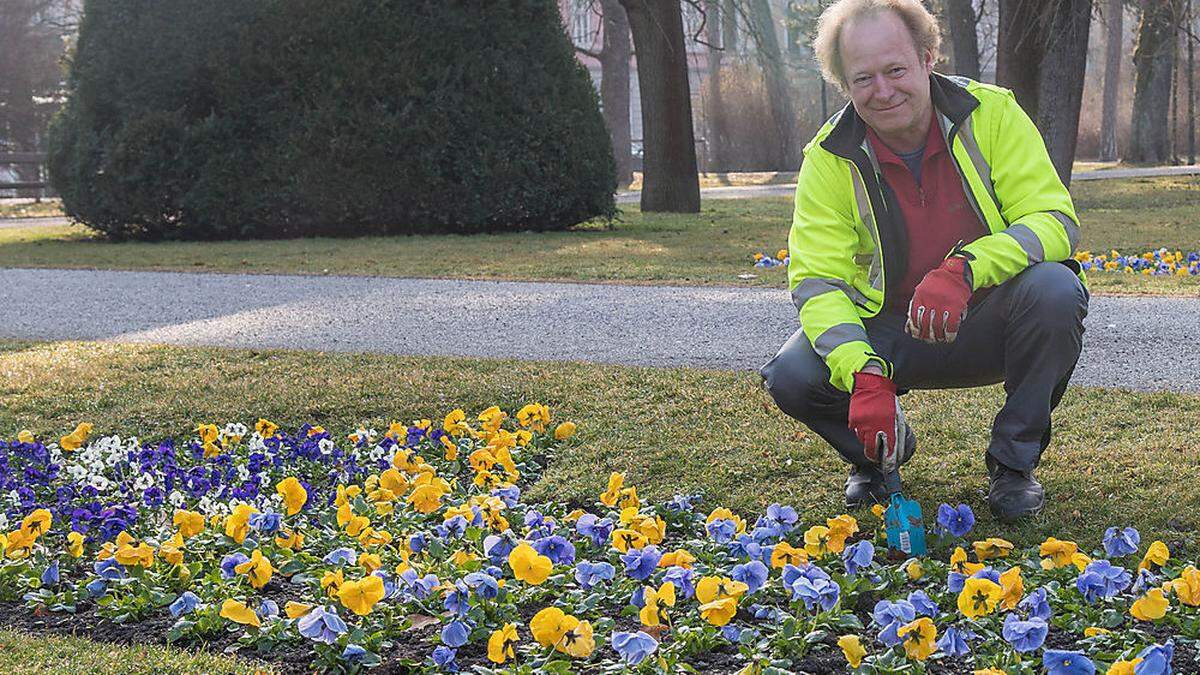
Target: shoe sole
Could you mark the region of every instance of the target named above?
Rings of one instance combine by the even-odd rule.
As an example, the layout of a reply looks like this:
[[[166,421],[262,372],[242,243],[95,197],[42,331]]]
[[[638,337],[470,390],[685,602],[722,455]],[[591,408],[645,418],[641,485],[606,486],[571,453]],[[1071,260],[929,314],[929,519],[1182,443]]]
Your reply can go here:
[[[1000,522],[1008,524],[1039,515],[1044,510],[1044,501],[1033,509],[1028,510],[1016,515],[1006,514],[1001,512],[989,502],[989,509],[995,519]]]

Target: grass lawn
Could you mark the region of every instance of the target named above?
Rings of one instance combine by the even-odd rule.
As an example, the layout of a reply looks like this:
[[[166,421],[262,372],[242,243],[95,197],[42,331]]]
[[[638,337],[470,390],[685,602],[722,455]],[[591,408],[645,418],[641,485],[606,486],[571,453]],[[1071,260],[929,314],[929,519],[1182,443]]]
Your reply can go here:
[[[389,420],[441,416],[459,406],[474,414],[494,403],[512,412],[528,401],[544,401],[557,418],[579,422],[578,438],[532,489],[531,499],[595,501],[610,471],[624,471],[642,495],[658,501],[680,492],[704,492],[706,510],[724,504],[750,517],[774,500],[798,506],[806,523],[842,512],[843,465],[825,443],[777,410],[753,373],[602,366],[584,364],[274,351],[265,352],[91,343],[0,343],[0,436],[11,439],[21,427],[46,437],[64,435],[80,420],[96,424],[95,435],[138,434],[145,442],[169,435],[190,436],[197,423],[253,422],[261,415],[291,429],[306,421],[346,434],[362,423],[385,429]],[[1085,551],[1097,546],[1105,527],[1134,524],[1147,536],[1195,549],[1200,540],[1200,466],[1194,460],[1194,430],[1200,426],[1200,396],[1071,388],[1056,413],[1056,437],[1040,472],[1050,498],[1044,515],[1018,528],[998,526],[986,512],[984,456],[991,421],[1004,396],[999,387],[960,391],[914,392],[902,400],[919,437],[919,451],[905,471],[908,488],[932,514],[939,502],[970,504],[980,517],[979,536],[1005,536],[1020,544],[1040,543],[1047,535],[1078,539]]]
[[[155,675],[204,673],[211,675],[270,673],[272,669],[228,657],[165,647],[145,645],[129,646],[101,643],[77,637],[34,635],[6,629],[0,631],[0,659],[6,665],[0,668],[4,672],[32,675],[58,675],[65,673],[96,675]]]
[[[634,207],[625,208],[615,224],[589,223],[566,232],[518,233],[500,235],[331,238],[238,242],[109,243],[98,239],[79,226],[0,229],[0,266],[402,276],[631,282],[782,287],[786,282],[784,269],[753,269],[751,255],[755,252],[772,252],[786,245],[790,208],[788,197],[747,200],[708,200],[699,215],[642,214]],[[1128,253],[1163,246],[1191,251],[1200,247],[1200,177],[1167,177],[1076,183],[1075,196],[1084,223],[1082,248],[1098,252],[1116,248]],[[1200,279],[1162,279],[1097,273],[1091,276],[1095,291],[1189,295],[1200,295]],[[748,273],[757,275],[750,280],[737,277]]]

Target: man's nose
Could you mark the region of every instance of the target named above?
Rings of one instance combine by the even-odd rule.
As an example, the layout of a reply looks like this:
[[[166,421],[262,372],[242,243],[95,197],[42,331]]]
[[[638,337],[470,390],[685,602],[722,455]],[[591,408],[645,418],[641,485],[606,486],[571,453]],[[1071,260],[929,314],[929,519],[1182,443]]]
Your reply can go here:
[[[887,100],[891,98],[895,91],[895,89],[883,74],[875,76],[874,80],[876,98]]]

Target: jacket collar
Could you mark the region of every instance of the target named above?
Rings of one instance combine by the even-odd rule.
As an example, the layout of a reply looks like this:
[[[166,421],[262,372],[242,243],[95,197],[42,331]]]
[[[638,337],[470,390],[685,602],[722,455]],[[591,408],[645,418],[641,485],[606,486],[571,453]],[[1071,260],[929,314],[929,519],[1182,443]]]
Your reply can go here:
[[[967,79],[955,76],[949,77],[934,72],[930,78],[930,89],[931,99],[934,109],[947,117],[956,126],[968,117],[979,105],[979,100],[966,89]],[[852,102],[848,102],[835,116],[834,128],[820,144],[823,148],[836,155],[852,160],[857,157],[866,135],[867,125],[854,108]]]

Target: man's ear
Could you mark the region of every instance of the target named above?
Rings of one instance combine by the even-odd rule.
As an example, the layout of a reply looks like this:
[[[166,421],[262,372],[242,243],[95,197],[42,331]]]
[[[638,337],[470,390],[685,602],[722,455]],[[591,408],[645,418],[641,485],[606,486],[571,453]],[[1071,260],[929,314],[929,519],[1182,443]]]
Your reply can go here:
[[[934,61],[933,52],[930,50],[926,50],[923,55],[923,65],[928,74],[932,73],[934,65]]]

